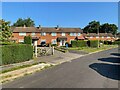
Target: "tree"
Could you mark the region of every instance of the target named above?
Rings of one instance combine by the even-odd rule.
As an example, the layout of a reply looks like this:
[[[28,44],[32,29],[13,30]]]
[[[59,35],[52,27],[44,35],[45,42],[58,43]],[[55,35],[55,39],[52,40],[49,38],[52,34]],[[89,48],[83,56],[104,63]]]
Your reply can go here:
[[[0,20],[0,41],[4,42],[5,41],[9,41],[9,39],[12,35],[12,31],[10,27],[10,22],[2,20]]]
[[[98,31],[100,27],[100,22],[98,21],[92,21],[88,23],[90,24],[86,26],[83,30],[84,33],[98,33]]]
[[[117,32],[118,27],[114,24],[105,23],[105,24],[100,25],[100,22],[98,21],[93,21],[91,22],[87,25],[87,26],[83,28],[83,32],[86,33],[99,33],[97,32],[104,33],[109,33],[116,34]]]
[[[32,42],[32,39],[30,35],[29,36],[25,36],[24,39],[24,44],[30,44],[31,46]]]
[[[106,24],[102,24],[100,27],[100,32],[105,33],[109,33],[116,34],[118,29],[118,27],[114,24],[104,23]]]
[[[13,26],[18,27],[23,27],[25,25],[27,27],[31,27],[35,25],[33,20],[30,18],[25,19],[19,18],[13,25]]]

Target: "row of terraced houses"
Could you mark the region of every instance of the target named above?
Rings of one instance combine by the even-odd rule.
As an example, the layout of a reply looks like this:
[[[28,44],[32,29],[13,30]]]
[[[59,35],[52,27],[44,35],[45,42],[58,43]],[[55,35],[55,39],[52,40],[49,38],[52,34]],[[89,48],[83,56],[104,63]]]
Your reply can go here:
[[[82,32],[84,31],[79,28],[65,28],[57,26],[58,27],[40,27],[42,26],[36,27],[27,27],[23,26],[25,27],[12,27],[13,33],[12,41],[13,40],[17,42],[17,43],[21,43],[24,42],[24,36],[26,36],[31,35],[32,39],[32,41],[37,40],[38,40],[37,43],[37,45],[39,45],[43,42],[46,42],[46,44],[58,44],[60,46],[64,46],[66,42],[71,43],[72,40],[99,40],[97,39],[101,40],[105,41],[105,40],[109,41],[113,41],[119,38],[117,37],[116,37],[110,33],[98,33],[100,34],[94,33],[92,33],[86,34]]]

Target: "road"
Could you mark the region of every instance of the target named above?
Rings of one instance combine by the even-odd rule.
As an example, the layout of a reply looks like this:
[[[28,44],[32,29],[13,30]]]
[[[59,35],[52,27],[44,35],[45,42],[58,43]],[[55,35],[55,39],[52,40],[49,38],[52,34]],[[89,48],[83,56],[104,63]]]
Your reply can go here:
[[[62,64],[45,70],[20,78],[17,79],[11,82],[4,84],[3,83],[3,88],[118,88],[118,82],[120,79],[120,74],[118,70],[120,70],[120,65],[117,63],[120,63],[118,52],[118,48],[104,51],[98,53],[92,54],[85,56],[81,57],[71,61],[72,62],[67,62]]]

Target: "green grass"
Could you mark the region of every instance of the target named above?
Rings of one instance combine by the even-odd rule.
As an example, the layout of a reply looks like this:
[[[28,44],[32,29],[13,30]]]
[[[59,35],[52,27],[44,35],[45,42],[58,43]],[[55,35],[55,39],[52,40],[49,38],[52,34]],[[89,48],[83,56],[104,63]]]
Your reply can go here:
[[[102,46],[100,48],[96,48],[86,47],[79,47],[73,48],[69,48],[69,50],[76,50],[83,51],[89,53],[98,51],[105,50],[118,47],[118,45],[106,45]]]
[[[32,64],[19,66],[5,70],[1,71],[0,74],[3,73],[5,73],[16,70],[28,67],[39,64],[40,63],[44,63],[46,62],[41,62],[37,63],[37,62]]]

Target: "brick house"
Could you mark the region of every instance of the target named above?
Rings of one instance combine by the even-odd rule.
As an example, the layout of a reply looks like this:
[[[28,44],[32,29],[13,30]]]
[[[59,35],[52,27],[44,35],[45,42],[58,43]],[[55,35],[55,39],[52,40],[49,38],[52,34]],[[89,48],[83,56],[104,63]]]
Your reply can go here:
[[[85,39],[90,40],[97,40],[108,41],[112,41],[112,42],[116,40],[115,35],[114,35],[110,33],[98,33],[100,34],[94,33],[87,33],[89,34],[84,33],[83,35]]]
[[[12,36],[14,37],[12,39],[16,41],[18,43],[24,42],[24,36],[26,36],[31,35],[32,39],[32,41],[37,40],[38,40],[37,43],[38,46],[39,44],[40,46],[41,42],[46,42],[46,44],[58,44],[60,46],[64,46],[66,42],[71,43],[71,40],[75,40],[76,38],[80,40],[85,38],[83,36],[82,34],[83,32],[84,31],[79,28],[65,28],[57,26],[58,27],[40,27],[42,26],[36,27],[27,27],[23,26],[25,27],[12,27],[13,32]]]

